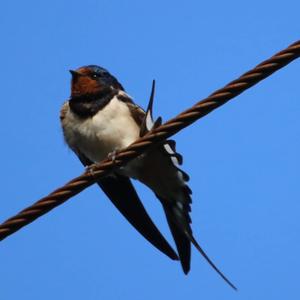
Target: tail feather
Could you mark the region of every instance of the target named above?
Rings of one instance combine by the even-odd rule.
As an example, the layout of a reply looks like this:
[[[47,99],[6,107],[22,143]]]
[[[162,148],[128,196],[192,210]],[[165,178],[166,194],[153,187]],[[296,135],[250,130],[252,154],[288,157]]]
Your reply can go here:
[[[168,220],[169,225],[172,232],[172,234],[176,226],[176,235],[173,234],[178,249],[180,260],[184,270],[184,266],[186,266],[186,259],[189,257],[182,254],[186,253],[184,251],[180,252],[178,245],[182,245],[184,240],[186,245],[186,239],[195,246],[195,247],[208,263],[221,277],[225,282],[235,290],[238,290],[235,286],[217,267],[208,256],[206,253],[193,236],[189,221],[187,217],[186,218],[187,213],[182,211],[181,210],[181,215],[178,209],[171,208],[165,207],[166,213]],[[184,235],[184,239],[180,241],[176,239],[182,238]],[[181,237],[178,234],[179,231],[181,233]]]
[[[193,244],[195,247],[205,259],[209,264],[221,277],[225,282],[235,290],[237,290],[236,286],[220,271],[208,256],[202,248],[195,239],[192,234],[191,234],[186,231],[185,230],[185,234]]]
[[[191,210],[191,197],[192,191],[186,183],[189,179],[189,175],[179,168],[183,161],[182,156],[176,152],[176,143],[172,140],[168,140],[163,143],[161,149],[163,154],[169,158],[170,164],[177,173],[178,180],[179,178],[180,192],[172,199],[165,199],[159,196],[161,195],[156,195],[163,205],[167,220],[177,248],[180,260],[184,273],[186,274],[190,271],[191,251],[191,242],[209,264],[222,278],[226,283],[234,289],[238,290],[221,271],[216,266],[198,243],[194,237],[192,231],[190,224],[191,224],[191,219],[189,213]],[[144,121],[141,127],[140,137],[155,127],[155,123],[160,124],[161,122],[161,117],[155,122],[153,121],[152,110],[155,88],[155,81],[153,81],[150,99],[149,102]]]
[[[169,226],[175,242],[178,252],[182,268],[185,274],[186,274],[190,271],[191,253],[191,243],[190,241],[185,234],[174,223],[170,214],[167,208],[164,208],[167,220]]]

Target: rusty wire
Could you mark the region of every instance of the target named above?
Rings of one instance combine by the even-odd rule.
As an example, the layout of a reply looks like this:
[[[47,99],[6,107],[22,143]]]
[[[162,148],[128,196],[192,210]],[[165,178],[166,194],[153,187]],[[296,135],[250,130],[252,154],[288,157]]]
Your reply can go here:
[[[57,189],[31,206],[23,210],[0,225],[0,241],[7,237],[64,202],[70,198],[96,182],[96,180],[106,175],[114,169],[119,167],[139,155],[150,147],[163,141],[194,122],[222,105],[283,67],[300,56],[300,41],[297,41],[284,50],[279,52],[269,59],[261,63],[251,70],[247,72],[237,79],[231,82],[221,89],[217,90],[208,97],[164,124],[158,127],[123,150],[118,153],[114,161],[107,159],[96,165],[92,173],[87,171],[78,177],[73,179],[64,186]]]

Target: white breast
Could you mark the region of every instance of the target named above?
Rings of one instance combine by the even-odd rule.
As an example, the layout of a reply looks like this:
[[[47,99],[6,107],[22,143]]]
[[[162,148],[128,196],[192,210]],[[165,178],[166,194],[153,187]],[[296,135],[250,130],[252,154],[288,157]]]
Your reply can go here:
[[[115,97],[105,107],[92,117],[87,119],[82,119],[77,116],[69,109],[68,110],[63,121],[63,126],[65,138],[70,147],[74,149],[77,149],[93,162],[97,162],[107,157],[107,155],[115,150],[121,149],[126,147],[135,141],[139,136],[139,127],[134,120],[126,104]]]

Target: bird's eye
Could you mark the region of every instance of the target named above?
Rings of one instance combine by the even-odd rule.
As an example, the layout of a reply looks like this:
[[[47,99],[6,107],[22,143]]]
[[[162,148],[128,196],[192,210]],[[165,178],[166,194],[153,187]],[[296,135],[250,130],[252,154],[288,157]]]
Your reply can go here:
[[[91,76],[93,79],[99,78],[102,76],[98,73],[93,73]]]

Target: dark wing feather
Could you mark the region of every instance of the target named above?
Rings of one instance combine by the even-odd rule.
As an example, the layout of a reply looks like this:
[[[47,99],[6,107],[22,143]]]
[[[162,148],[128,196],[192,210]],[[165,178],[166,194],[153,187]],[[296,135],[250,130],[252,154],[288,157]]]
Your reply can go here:
[[[115,173],[114,175],[105,177],[97,181],[97,183],[115,206],[137,231],[147,239],[154,246],[173,260],[178,260],[178,256],[157,228],[146,211],[133,186],[129,178],[123,176]],[[85,166],[91,165],[91,162],[85,157],[77,152],[78,157]]]
[[[142,235],[152,244],[158,249],[169,257],[174,260],[178,260],[178,256],[162,235],[153,222],[146,211],[135,190],[129,178],[116,174],[117,175],[103,178],[97,182],[104,192],[115,206],[132,225]]]

